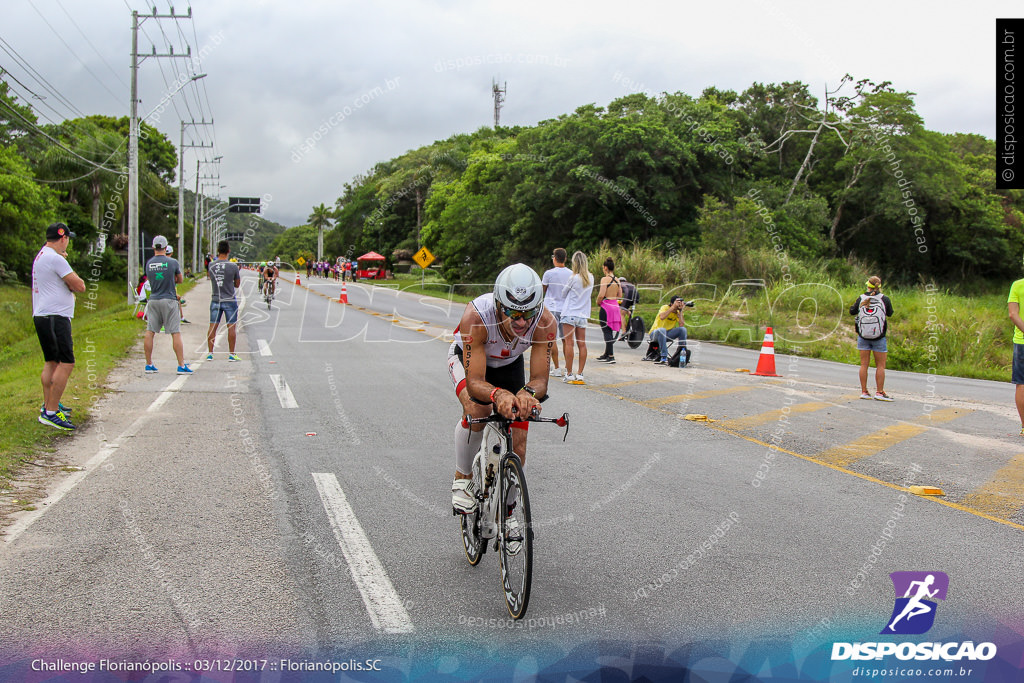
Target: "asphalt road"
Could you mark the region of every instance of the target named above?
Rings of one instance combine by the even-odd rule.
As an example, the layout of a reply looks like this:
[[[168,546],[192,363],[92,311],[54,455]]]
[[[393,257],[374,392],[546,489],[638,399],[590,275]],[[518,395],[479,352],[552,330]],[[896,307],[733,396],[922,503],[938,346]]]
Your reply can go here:
[[[695,342],[692,366],[679,370],[640,362],[641,350],[617,349],[617,365],[588,364],[586,387],[551,381],[545,415],[571,414],[567,440],[553,424],[532,426],[527,470],[536,534],[533,592],[527,620],[508,623],[495,554],[470,568],[449,506],[454,426],[460,414],[445,370],[446,340],[463,307],[348,283],[349,306],[338,304],[339,283],[283,283],[270,311],[251,291],[255,279],[246,272],[239,363],[227,363],[221,338],[216,360],[197,362],[192,378],[143,374],[141,354],[114,375],[114,392],[97,407],[96,418],[60,450],[58,458],[82,471],[57,475],[45,505],[10,522],[0,554],[0,644],[12,657],[79,652],[190,659],[275,652],[320,656],[379,654],[393,670],[412,677],[417,654],[456,679],[485,672],[495,656],[516,653],[521,672],[596,642],[619,643],[634,655],[648,644],[718,643],[719,650],[766,639],[787,641],[810,651],[839,639],[875,639],[893,607],[892,570],[944,571],[951,579],[937,632],[983,638],[1024,615],[1021,464],[1023,455],[1008,385],[891,372],[886,385],[896,402],[860,401],[854,366],[777,356],[778,379],[735,372],[757,364],[752,352]],[[187,356],[203,358],[205,323],[185,328]],[[169,339],[157,339],[157,366],[172,368]],[[912,495],[908,485],[941,486],[942,498]],[[591,330],[591,356],[601,354],[599,330]],[[187,313],[201,322],[204,303]]]

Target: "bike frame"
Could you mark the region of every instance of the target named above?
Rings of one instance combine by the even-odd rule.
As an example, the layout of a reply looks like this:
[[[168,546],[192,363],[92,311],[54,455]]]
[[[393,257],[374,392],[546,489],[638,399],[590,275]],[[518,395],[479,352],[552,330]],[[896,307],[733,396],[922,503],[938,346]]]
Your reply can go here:
[[[564,413],[560,418],[543,418],[539,416],[531,416],[525,420],[511,420],[493,412],[490,416],[483,418],[465,418],[469,424],[484,424],[484,436],[479,449],[474,457],[473,468],[485,486],[477,495],[478,504],[482,507],[480,537],[487,540],[498,537],[500,526],[503,501],[498,502],[503,486],[503,479],[506,461],[511,458],[520,459],[514,451],[511,431],[513,422],[523,421],[553,423],[565,428],[563,442],[567,438],[568,428],[568,414]],[[501,452],[497,454],[488,453],[488,432],[501,444]],[[492,483],[487,486],[488,476],[487,469],[492,464],[496,470],[492,475]],[[495,551],[498,543],[496,540]]]
[[[484,437],[472,464],[473,478],[480,483],[476,495],[478,506],[474,514],[461,516],[462,540],[471,565],[476,567],[493,537],[495,552],[499,553],[499,559],[505,603],[509,613],[514,619],[521,619],[528,608],[533,564],[533,532],[527,483],[520,459],[513,451],[512,424],[520,419],[509,419],[493,413],[485,418],[464,418],[467,425],[483,424]],[[510,524],[505,520],[510,516],[505,506],[508,492],[514,485],[518,486],[520,513],[523,521],[515,524],[522,537],[505,536]],[[540,417],[535,413],[524,420],[536,422],[552,422],[565,427],[565,440],[568,432],[568,413],[554,419]],[[522,569],[521,580],[512,578]],[[511,481],[506,482],[506,469],[510,473]],[[514,550],[512,543],[519,544]]]

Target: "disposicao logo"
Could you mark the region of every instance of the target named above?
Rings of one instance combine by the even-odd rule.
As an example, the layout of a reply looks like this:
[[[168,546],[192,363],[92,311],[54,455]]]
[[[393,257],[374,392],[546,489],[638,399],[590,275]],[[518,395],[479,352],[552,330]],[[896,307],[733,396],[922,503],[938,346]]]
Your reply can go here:
[[[887,624],[880,634],[911,635],[923,634],[932,628],[937,612],[937,600],[945,600],[949,585],[949,578],[944,572],[934,571],[921,572],[913,571],[902,571],[889,574],[895,589],[895,603]],[[986,661],[995,657],[997,650],[995,644],[988,642],[976,644],[972,641],[942,643],[934,642],[913,643],[875,642],[833,643],[831,660],[880,660],[893,654],[900,660]]]
[[[890,577],[894,585],[896,596],[895,604],[887,626],[879,634],[894,634],[913,635],[926,633],[933,625],[936,614],[937,603],[929,598],[946,599],[949,582],[948,576],[943,572],[936,571],[926,572],[901,571],[891,573]]]

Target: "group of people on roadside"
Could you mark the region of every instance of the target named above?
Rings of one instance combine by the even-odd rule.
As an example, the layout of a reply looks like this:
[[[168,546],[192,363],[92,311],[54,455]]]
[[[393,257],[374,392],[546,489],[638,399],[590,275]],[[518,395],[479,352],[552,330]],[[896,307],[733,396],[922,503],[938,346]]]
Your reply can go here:
[[[356,263],[344,257],[339,257],[334,261],[326,260],[311,260],[306,262],[306,271],[307,279],[314,276],[324,278],[337,280],[351,280]]]
[[[551,376],[562,378],[563,383],[585,384],[583,373],[588,356],[585,338],[587,323],[592,313],[592,297],[595,284],[591,275],[587,256],[578,250],[572,255],[571,268],[566,266],[567,251],[557,247],[552,254],[553,267],[545,271],[542,280],[546,306],[556,319],[558,339],[562,341],[565,369],[561,369],[557,344],[553,347]],[[597,363],[615,364],[614,343],[623,324],[620,302],[624,295],[623,281],[615,275],[615,261],[608,257],[602,265],[603,274],[597,285],[598,322],[601,327],[605,346],[604,353],[596,358]],[[668,304],[662,306],[650,331],[653,341],[658,341],[661,355],[660,364],[667,365],[667,340],[672,339],[685,346],[686,338],[685,322],[681,310],[682,298],[673,296]],[[578,371],[573,373],[573,363],[577,357]]]
[[[155,254],[146,264],[145,271],[152,289],[146,308],[147,329],[144,337],[145,373],[150,374],[159,372],[152,359],[155,334],[162,331],[172,336],[172,347],[178,362],[177,375],[188,375],[194,372],[185,361],[179,323],[185,322],[181,316],[180,299],[177,295],[175,286],[184,280],[179,263],[166,254],[167,240],[162,235],[153,239]],[[214,360],[214,347],[219,324],[222,319],[226,322],[229,353],[227,361],[235,363],[240,360],[235,352],[238,309],[235,290],[241,285],[239,264],[229,258],[230,252],[229,241],[223,240],[218,243],[216,258],[209,262],[207,269],[212,288],[209,325],[207,335],[208,362]],[[262,269],[265,274],[272,271],[275,262],[271,262]]]
[[[38,421],[65,431],[76,429],[70,419],[71,409],[60,402],[74,365],[71,320],[74,316],[75,292],[85,292],[85,284],[67,261],[67,248],[74,235],[65,224],[57,222],[46,227],[46,241],[33,261],[32,276],[33,321],[45,360],[41,377],[43,400]],[[561,377],[563,382],[582,384],[587,355],[585,332],[592,308],[591,301],[594,284],[586,255],[578,250],[572,256],[572,268],[566,267],[567,251],[559,247],[552,252],[553,266],[539,279],[541,302],[551,314],[553,339],[549,346],[550,376]],[[155,334],[162,331],[171,335],[179,374],[192,374],[184,356],[179,326],[183,319],[176,285],[183,281],[183,273],[165,237],[158,235],[153,240],[154,256],[147,261],[143,277],[135,293],[146,300],[146,327],[144,346],[147,373],[157,373],[152,357]],[[884,387],[887,352],[888,318],[894,314],[891,299],[881,291],[881,278],[872,275],[866,282],[866,289],[850,307],[850,314],[856,316],[857,344],[860,360],[861,398],[892,402]],[[228,326],[229,361],[239,360],[235,352],[237,313],[236,288],[240,286],[239,264],[229,259],[229,242],[220,241],[216,260],[205,258],[213,289],[211,301],[207,360],[212,360],[217,329],[222,318]],[[618,303],[624,293],[621,282],[614,272],[614,260],[606,259],[598,289],[599,323],[604,334],[605,352],[596,360],[614,364],[613,342],[622,322]],[[1012,284],[1008,300],[1008,315],[1014,326],[1011,382],[1016,386],[1015,401],[1024,434],[1024,323],[1019,306],[1024,298],[1024,278]],[[649,333],[663,351],[660,362],[665,363],[665,349],[670,338],[684,344],[687,337],[681,297],[673,297],[660,310]],[[875,394],[867,389],[871,357],[875,360]],[[333,266],[343,274],[351,262],[340,258]],[[560,367],[557,340],[561,340],[566,369]],[[528,309],[534,314],[542,308],[534,301]],[[573,373],[573,362],[578,357],[578,370]]]

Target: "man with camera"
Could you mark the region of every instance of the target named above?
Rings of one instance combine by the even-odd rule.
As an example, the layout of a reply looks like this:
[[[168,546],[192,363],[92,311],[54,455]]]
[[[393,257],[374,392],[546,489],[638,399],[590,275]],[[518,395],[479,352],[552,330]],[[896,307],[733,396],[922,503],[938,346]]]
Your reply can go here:
[[[651,341],[657,343],[661,359],[654,364],[661,365],[668,365],[667,339],[672,339],[677,341],[680,345],[685,346],[687,334],[682,308],[687,307],[694,307],[694,302],[685,302],[680,296],[671,296],[669,304],[661,306],[650,331]]]

